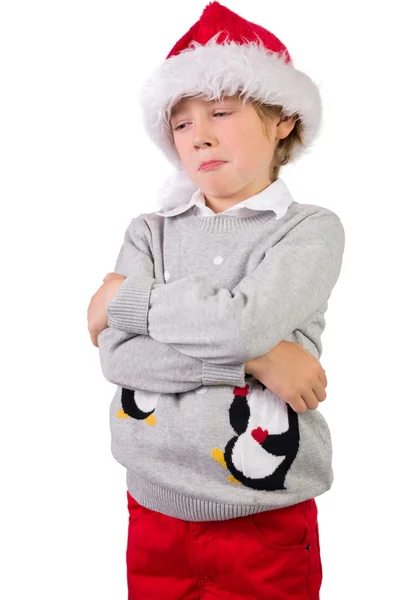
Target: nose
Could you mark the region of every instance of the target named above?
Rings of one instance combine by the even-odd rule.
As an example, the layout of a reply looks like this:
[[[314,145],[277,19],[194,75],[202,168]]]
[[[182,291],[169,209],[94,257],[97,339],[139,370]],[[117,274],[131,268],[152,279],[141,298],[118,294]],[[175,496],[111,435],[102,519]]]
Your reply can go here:
[[[198,137],[196,137],[194,141],[194,146],[197,148],[212,147],[212,145],[213,145],[211,141],[207,139],[201,139]]]
[[[194,131],[193,142],[194,148],[214,147],[217,143],[216,137],[212,135],[204,124],[198,124]]]

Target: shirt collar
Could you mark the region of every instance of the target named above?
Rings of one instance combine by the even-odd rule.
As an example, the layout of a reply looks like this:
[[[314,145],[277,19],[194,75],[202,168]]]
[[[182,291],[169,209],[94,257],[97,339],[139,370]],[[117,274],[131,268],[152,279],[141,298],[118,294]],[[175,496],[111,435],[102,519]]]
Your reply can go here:
[[[266,188],[260,192],[235,205],[220,213],[214,213],[210,208],[206,206],[204,196],[200,189],[196,190],[188,202],[169,210],[160,210],[156,214],[165,217],[172,217],[183,213],[189,210],[194,206],[200,209],[202,216],[217,216],[221,215],[230,216],[236,216],[246,208],[246,214],[252,214],[248,212],[253,210],[255,215],[258,212],[272,210],[276,215],[276,220],[282,218],[288,209],[293,200],[290,192],[283,180],[279,178]]]

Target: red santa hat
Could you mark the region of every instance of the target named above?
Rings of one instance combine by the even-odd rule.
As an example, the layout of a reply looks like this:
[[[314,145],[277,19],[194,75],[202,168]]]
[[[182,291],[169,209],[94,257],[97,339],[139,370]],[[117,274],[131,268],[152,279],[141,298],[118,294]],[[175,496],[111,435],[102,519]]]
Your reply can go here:
[[[264,103],[283,106],[284,116],[299,115],[304,128],[304,147],[297,146],[292,153],[293,160],[307,151],[319,133],[322,117],[322,108],[320,95],[317,85],[304,73],[295,68],[287,48],[275,35],[259,25],[247,21],[218,2],[211,2],[205,8],[200,18],[174,46],[163,63],[148,79],[140,93],[145,127],[150,137],[177,169],[161,190],[161,205],[168,208],[187,202],[196,188],[184,171],[174,144],[169,122],[171,109],[183,97],[200,95],[208,99],[218,99],[225,95],[242,94],[243,99],[251,98]]]

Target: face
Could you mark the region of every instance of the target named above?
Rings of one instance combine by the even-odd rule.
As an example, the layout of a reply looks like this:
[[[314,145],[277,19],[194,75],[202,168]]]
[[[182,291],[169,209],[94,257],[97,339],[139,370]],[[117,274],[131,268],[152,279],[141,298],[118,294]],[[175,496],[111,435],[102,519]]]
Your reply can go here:
[[[220,212],[257,193],[270,185],[269,168],[277,142],[290,133],[294,126],[294,120],[281,120],[277,117],[272,123],[267,137],[261,120],[250,101],[244,103],[239,97],[225,96],[222,101],[212,101],[201,98],[184,98],[175,106],[170,119],[174,142],[182,164],[191,179],[204,193],[207,205],[216,212]],[[211,160],[224,161],[221,165],[206,169],[200,169],[203,162]]]

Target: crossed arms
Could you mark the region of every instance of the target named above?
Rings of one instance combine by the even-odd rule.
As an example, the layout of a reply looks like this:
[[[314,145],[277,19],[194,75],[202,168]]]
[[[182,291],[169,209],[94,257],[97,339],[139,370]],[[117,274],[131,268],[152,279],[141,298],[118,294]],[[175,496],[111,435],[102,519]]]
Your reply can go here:
[[[334,214],[318,214],[309,215],[269,250],[258,267],[232,290],[211,285],[205,277],[191,276],[166,284],[157,282],[154,276],[154,265],[150,246],[146,238],[144,222],[140,217],[132,220],[125,233],[124,241],[114,271],[127,277],[108,306],[109,327],[101,332],[98,339],[101,364],[104,376],[111,382],[125,387],[163,393],[178,393],[192,390],[203,385],[244,385],[245,362],[266,353],[313,317],[327,300],[339,276],[344,248],[344,229],[339,219]]]

